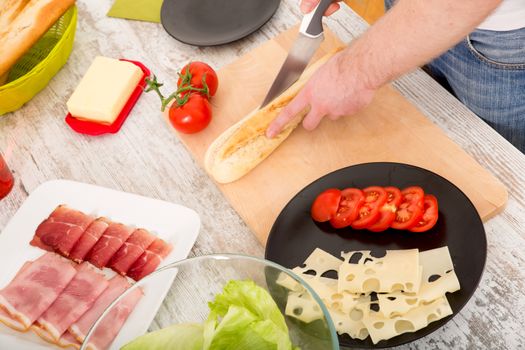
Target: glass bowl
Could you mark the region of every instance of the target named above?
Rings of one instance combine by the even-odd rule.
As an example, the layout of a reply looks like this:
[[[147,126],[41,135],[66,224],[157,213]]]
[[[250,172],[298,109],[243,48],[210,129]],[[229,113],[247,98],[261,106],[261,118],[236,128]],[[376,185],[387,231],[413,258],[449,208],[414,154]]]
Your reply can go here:
[[[291,271],[275,263],[254,257],[230,254],[215,254],[191,258],[167,265],[139,281],[114,300],[90,329],[80,350],[89,349],[93,334],[104,332],[104,330],[97,331],[98,326],[103,327],[111,323],[104,318],[114,320],[116,311],[112,313],[112,309],[118,307],[120,301],[133,293],[137,293],[137,287],[142,290],[143,296],[112,343],[109,349],[118,349],[142,334],[164,328],[177,323],[203,323],[208,317],[210,312],[208,302],[213,301],[216,295],[220,294],[227,283],[232,280],[251,280],[268,292],[285,318],[292,344],[302,350],[339,350],[338,338],[334,326],[327,310],[316,293],[299,277]],[[282,285],[293,286],[295,294],[308,301],[304,308],[314,312],[303,312],[302,306],[288,302],[289,290]]]

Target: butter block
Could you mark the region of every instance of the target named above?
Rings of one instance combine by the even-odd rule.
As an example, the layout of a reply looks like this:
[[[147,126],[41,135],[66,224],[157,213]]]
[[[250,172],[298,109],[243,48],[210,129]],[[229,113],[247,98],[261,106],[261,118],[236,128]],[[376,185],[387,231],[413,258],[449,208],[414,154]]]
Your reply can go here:
[[[97,56],[71,96],[67,103],[67,107],[72,116],[79,119],[86,120],[109,125],[115,121],[124,106],[141,79],[143,73],[141,69],[132,63],[105,57]]]

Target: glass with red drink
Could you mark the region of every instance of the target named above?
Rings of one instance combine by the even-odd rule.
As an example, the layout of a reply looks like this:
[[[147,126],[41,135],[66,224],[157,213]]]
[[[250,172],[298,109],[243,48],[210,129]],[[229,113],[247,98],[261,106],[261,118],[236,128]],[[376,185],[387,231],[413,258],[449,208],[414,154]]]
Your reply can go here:
[[[13,176],[4,159],[0,153],[0,200],[6,196],[11,190],[14,184],[14,180]]]

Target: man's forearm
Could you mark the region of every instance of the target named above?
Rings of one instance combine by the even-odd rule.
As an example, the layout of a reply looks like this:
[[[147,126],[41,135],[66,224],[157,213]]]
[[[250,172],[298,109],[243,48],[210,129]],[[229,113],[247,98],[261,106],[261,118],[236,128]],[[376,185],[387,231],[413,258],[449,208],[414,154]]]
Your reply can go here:
[[[341,58],[341,66],[345,66],[351,70],[350,74],[361,74],[368,88],[375,89],[409,71],[430,61],[454,45],[469,33],[480,23],[500,4],[502,0],[400,0],[392,9],[362,36],[353,42]]]

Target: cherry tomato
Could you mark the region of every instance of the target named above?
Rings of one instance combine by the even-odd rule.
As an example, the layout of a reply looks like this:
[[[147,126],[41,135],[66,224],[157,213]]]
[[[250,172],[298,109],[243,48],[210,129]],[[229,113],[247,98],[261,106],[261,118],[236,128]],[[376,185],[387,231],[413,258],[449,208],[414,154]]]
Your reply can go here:
[[[402,198],[401,192],[398,188],[394,187],[384,187],[387,194],[387,201],[380,210],[380,216],[377,222],[366,229],[374,232],[378,232],[383,231],[389,228],[394,220],[396,216],[396,212],[401,202]]]
[[[401,190],[402,200],[396,213],[396,217],[391,226],[393,229],[404,230],[409,229],[417,224],[423,213],[423,204],[424,192],[421,187],[414,186]]]
[[[416,225],[409,229],[410,231],[415,232],[424,232],[429,230],[437,223],[438,217],[438,205],[437,198],[432,195],[424,195],[424,203],[423,214],[421,218]]]
[[[380,216],[380,210],[387,201],[387,194],[384,188],[377,186],[372,186],[364,189],[363,192],[365,195],[365,200],[362,206],[358,210],[358,216],[356,220],[351,224],[352,228],[357,229],[363,229],[367,228],[377,222]]]
[[[188,98],[187,102],[183,106],[178,106],[176,102],[171,106],[169,113],[169,119],[174,128],[180,132],[188,134],[195,133],[200,131],[207,127],[211,120],[212,114],[211,106],[206,97],[199,94],[191,94]]]
[[[318,195],[313,204],[311,208],[311,215],[314,220],[318,222],[324,222],[328,221],[333,217],[334,217],[338,209],[341,198],[341,191],[335,188],[331,188],[324,191]]]
[[[188,64],[181,69],[180,76],[178,80],[177,85],[179,87],[188,85],[188,79],[190,85],[196,88],[203,88],[203,76],[205,80],[209,90],[210,97],[215,95],[218,87],[218,78],[216,72],[207,64],[199,61],[195,61]],[[187,76],[189,72],[191,77]]]
[[[364,203],[365,197],[364,193],[360,189],[352,188],[346,188],[341,193],[341,199],[336,214],[330,220],[330,224],[335,228],[343,228],[348,226],[357,218],[358,212],[358,208]]]

